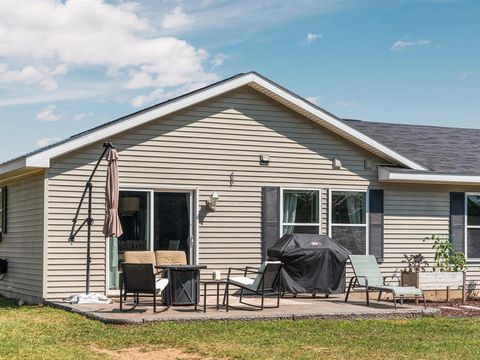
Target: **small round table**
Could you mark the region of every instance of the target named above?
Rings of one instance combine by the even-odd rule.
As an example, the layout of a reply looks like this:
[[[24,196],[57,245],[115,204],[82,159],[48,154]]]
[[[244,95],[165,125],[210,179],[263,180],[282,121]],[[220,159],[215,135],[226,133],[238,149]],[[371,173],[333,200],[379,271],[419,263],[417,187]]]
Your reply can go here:
[[[229,281],[225,279],[226,280],[216,279],[206,279],[204,280],[200,280],[200,284],[203,284],[204,298],[203,311],[206,312],[207,286],[209,284],[216,284],[216,307],[217,311],[219,310],[220,306],[220,295],[219,297],[220,289],[220,284],[225,284],[227,294],[228,294]],[[228,313],[229,309],[229,300],[227,295],[226,301],[226,310]]]

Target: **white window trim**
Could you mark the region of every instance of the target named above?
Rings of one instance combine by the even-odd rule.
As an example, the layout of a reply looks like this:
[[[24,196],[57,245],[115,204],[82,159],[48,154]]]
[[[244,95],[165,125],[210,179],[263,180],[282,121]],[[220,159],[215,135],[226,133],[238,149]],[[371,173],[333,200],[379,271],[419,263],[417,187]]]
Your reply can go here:
[[[480,262],[480,258],[469,258],[468,255],[468,229],[480,229],[480,225],[468,225],[468,206],[467,199],[468,201],[468,196],[474,195],[476,196],[480,196],[480,193],[476,192],[466,192],[465,195],[465,199],[464,204],[465,208],[464,223],[465,224],[464,229],[464,245],[465,253],[464,253],[466,261],[471,262]]]
[[[328,236],[331,237],[332,235],[332,226],[358,227],[365,227],[366,229],[365,234],[366,232],[366,245],[365,254],[369,256],[369,193],[368,189],[353,189],[329,188],[328,191]],[[365,224],[350,224],[332,223],[332,194],[334,191],[345,192],[362,192],[366,193],[366,198],[365,196],[366,202],[365,207],[366,209]]]
[[[318,226],[319,229],[318,234],[321,234],[322,230],[322,194],[323,188],[300,188],[284,187],[280,187],[280,204],[279,208],[280,216],[279,237],[283,237],[283,226]],[[319,219],[318,223],[283,223],[283,196],[284,190],[291,191],[289,190],[298,191],[317,191],[319,195],[318,199]]]

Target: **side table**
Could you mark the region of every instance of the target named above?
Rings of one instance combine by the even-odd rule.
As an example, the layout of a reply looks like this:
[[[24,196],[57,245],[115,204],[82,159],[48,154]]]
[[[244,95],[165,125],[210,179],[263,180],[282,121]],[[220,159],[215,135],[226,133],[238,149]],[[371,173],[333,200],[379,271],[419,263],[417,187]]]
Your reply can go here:
[[[203,286],[203,294],[204,298],[203,311],[206,312],[207,286],[209,284],[216,284],[216,309],[219,310],[220,306],[220,295],[219,297],[220,290],[220,286],[221,284],[225,284],[226,290],[228,294],[228,290],[229,284],[228,280],[222,280],[207,279],[203,280],[200,280],[200,284],[204,285]],[[226,303],[226,310],[228,313],[229,309],[229,300],[227,296]]]

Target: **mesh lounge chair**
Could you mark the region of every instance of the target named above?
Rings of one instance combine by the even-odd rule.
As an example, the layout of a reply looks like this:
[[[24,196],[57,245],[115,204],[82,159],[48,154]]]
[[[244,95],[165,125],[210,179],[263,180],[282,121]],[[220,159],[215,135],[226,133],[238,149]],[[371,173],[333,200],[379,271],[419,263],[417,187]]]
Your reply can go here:
[[[168,272],[167,270],[167,278],[160,278],[155,276],[152,264],[126,263],[122,263],[123,275],[123,284],[120,295],[120,311],[123,311],[123,301],[129,293],[134,296],[135,307],[139,302],[139,296],[147,294],[153,296],[153,309],[156,313],[156,303],[157,295],[166,288],[169,283]],[[172,301],[167,301],[168,306]]]
[[[425,308],[426,308],[426,303],[423,291],[420,289],[414,287],[394,286],[387,285],[386,282],[387,277],[383,277],[381,273],[375,257],[372,255],[351,255],[349,256],[353,270],[355,274],[350,280],[345,299],[347,303],[350,291],[356,287],[360,287],[365,288],[367,306],[369,306],[369,290],[379,291],[378,301],[379,301],[383,292],[389,292],[393,294],[393,300],[395,308],[397,310],[397,305],[396,301],[399,297],[403,302],[403,298],[408,297],[412,297],[417,298],[422,297]],[[397,277],[398,282],[400,282]]]
[[[284,264],[278,261],[266,261],[258,269],[248,266],[244,268],[229,268],[227,279],[229,285],[226,289],[223,301],[225,305],[225,298],[230,295],[228,294],[230,286],[236,286],[240,288],[240,303],[254,307],[258,307],[262,310],[268,306],[264,306],[264,299],[265,295],[277,295],[277,302],[276,306],[270,306],[267,308],[278,308],[279,306],[281,293],[281,280],[280,273],[283,265]],[[245,290],[261,296],[261,304],[260,306],[248,303],[242,300]],[[231,270],[243,271],[244,276],[231,276]],[[255,280],[246,276],[256,274]]]

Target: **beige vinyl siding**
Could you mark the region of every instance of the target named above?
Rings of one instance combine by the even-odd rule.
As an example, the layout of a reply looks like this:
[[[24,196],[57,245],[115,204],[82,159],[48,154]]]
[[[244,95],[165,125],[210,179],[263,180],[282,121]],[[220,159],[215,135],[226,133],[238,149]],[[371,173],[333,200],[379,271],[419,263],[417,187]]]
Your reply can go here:
[[[43,172],[29,175],[9,181],[2,182],[0,186],[8,186],[8,209],[7,232],[0,243],[0,257],[8,259],[9,267],[7,277],[0,284],[0,293],[6,296],[20,298],[29,301],[37,301],[42,298],[43,270],[44,191],[44,181]]]
[[[376,166],[368,170],[364,170],[364,159],[370,159],[375,163],[384,162],[263,95],[247,87],[150,123],[110,139],[119,151],[120,181],[122,187],[132,185],[172,187],[198,187],[199,209],[199,261],[208,266],[208,271],[225,270],[228,266],[258,265],[260,261],[261,207],[261,186],[274,186],[313,188],[365,188],[376,179]],[[49,196],[48,297],[62,297],[73,291],[83,291],[85,266],[84,262],[85,236],[81,234],[73,245],[66,242],[77,201],[83,190],[84,184],[101,151],[101,144],[96,144],[52,161],[48,174],[49,182]],[[101,230],[104,213],[103,180],[105,176],[105,164],[102,164],[95,179],[94,212],[95,217],[92,270],[92,281],[95,291],[103,291],[105,287],[105,243]],[[214,190],[221,195],[216,212],[205,213],[205,201]],[[259,166],[259,156],[262,152],[270,154],[270,166]],[[341,159],[344,169],[332,170],[332,158]],[[322,190],[322,209],[326,210],[326,190]],[[322,215],[322,228],[326,230],[326,211]],[[230,174],[234,172],[234,184],[230,187]]]
[[[449,191],[467,191],[460,189],[453,190],[438,186],[385,186],[377,183],[377,164],[385,162],[254,90],[245,87],[108,139],[119,150],[120,184],[124,187],[198,188],[198,252],[199,262],[208,266],[206,273],[216,270],[225,271],[229,266],[258,265],[260,261],[261,213],[261,186],[278,186],[288,188],[322,189],[322,233],[328,233],[328,189],[366,189],[370,186],[385,189],[385,262],[382,267],[386,274],[399,273],[402,267],[403,254],[421,251],[432,257],[431,245],[421,242],[424,237],[432,233],[448,233],[449,213]],[[48,298],[58,298],[84,290],[85,258],[85,232],[80,233],[75,243],[69,244],[67,240],[73,216],[87,179],[102,149],[100,142],[51,161],[51,167],[48,171],[49,191],[48,218]],[[94,217],[92,253],[92,291],[103,292],[106,288],[106,243],[101,232],[104,215],[104,193],[105,163],[101,164],[94,182]],[[215,191],[220,194],[216,212],[205,212],[205,200]],[[259,166],[259,156],[262,152],[270,155],[270,166]],[[478,266],[471,266],[469,280],[480,281]],[[339,158],[344,166],[340,171],[332,169],[332,158]],[[369,158],[374,165],[366,170],[363,162]],[[233,172],[234,182],[230,187],[230,177]]]
[[[382,269],[386,274],[399,276],[405,264],[402,263],[404,253],[411,254],[421,253],[426,256],[430,264],[430,270],[434,263],[433,241],[423,241],[424,238],[433,234],[444,235],[449,235],[450,199],[450,192],[462,192],[475,191],[473,187],[465,188],[434,185],[413,185],[393,185],[385,186],[384,199],[384,221],[385,251]],[[480,281],[480,263],[468,262],[467,283],[470,288],[478,288]]]

